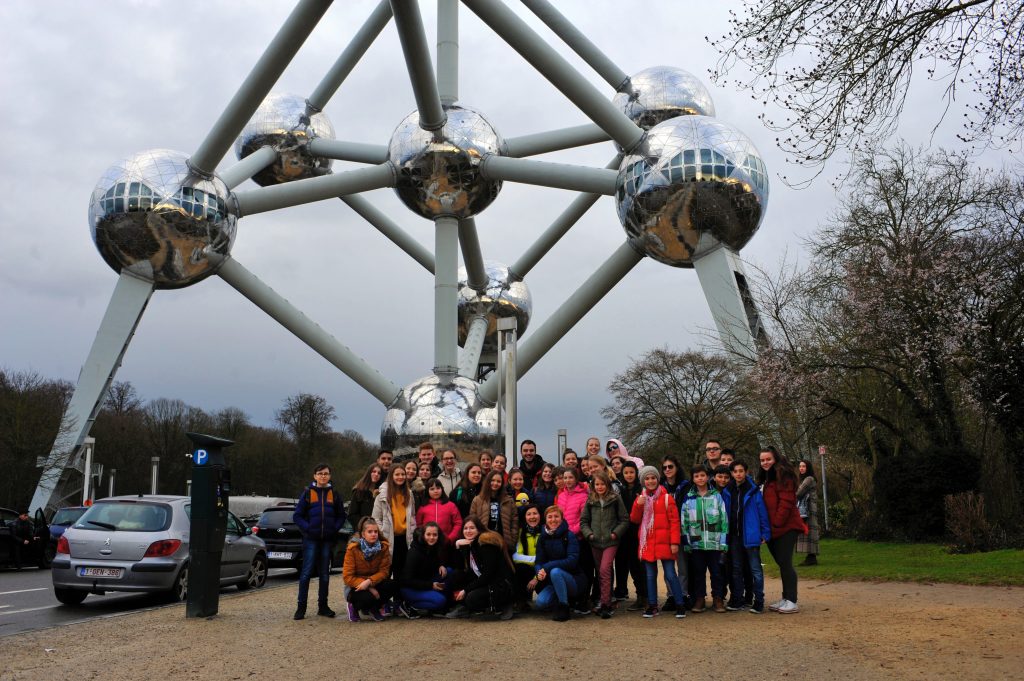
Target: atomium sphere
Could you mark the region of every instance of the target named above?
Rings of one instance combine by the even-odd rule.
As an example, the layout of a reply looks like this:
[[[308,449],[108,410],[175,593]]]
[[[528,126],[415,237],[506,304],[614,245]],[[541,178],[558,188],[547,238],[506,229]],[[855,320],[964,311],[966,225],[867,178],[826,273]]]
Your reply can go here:
[[[156,288],[169,289],[191,285],[214,273],[218,267],[206,257],[210,251],[228,256],[235,237],[237,224],[237,207],[233,196],[219,176],[201,177],[188,168],[186,155],[172,150],[156,149],[139,153],[107,168],[92,193],[89,209],[89,222],[94,242],[104,260],[118,273],[125,269],[154,282]]]
[[[700,249],[714,241],[700,238],[706,234],[738,251],[751,239],[763,219],[769,196],[769,183],[766,168],[758,151],[745,135],[728,125],[710,117],[694,115],[674,118],[652,127],[642,145],[622,160],[617,180],[616,199],[619,218],[633,247],[659,262],[678,267],[689,267]]]
[[[464,267],[459,270],[458,318],[459,345],[464,345],[471,321],[477,315],[485,315],[488,321],[488,329],[484,344],[484,351],[497,351],[497,320],[501,318],[516,317],[518,323],[517,334],[521,337],[528,325],[532,311],[532,296],[525,282],[513,278],[508,266],[498,262],[485,260],[484,264],[488,280],[487,288],[481,293],[469,286],[467,273]]]
[[[322,112],[308,113],[305,99],[295,94],[268,94],[235,142],[235,153],[239,160],[267,145],[278,151],[278,158],[274,163],[260,171],[252,178],[258,185],[265,186],[325,175],[331,172],[332,159],[310,154],[308,147],[309,142],[316,138],[335,139],[335,133],[329,118]]]
[[[459,376],[441,377],[431,374],[406,386],[386,412],[381,429],[381,447],[393,451],[397,458],[414,454],[421,442],[431,441],[437,450],[451,448],[464,460],[475,460],[478,453],[484,450],[498,451],[502,439],[498,431],[495,407],[483,401],[479,394],[479,385],[471,379]]]
[[[392,135],[388,151],[389,159],[396,169],[398,177],[395,191],[404,204],[414,212],[429,219],[445,216],[468,218],[479,214],[497,197],[502,185],[502,181],[488,180],[481,175],[480,164],[487,154],[505,155],[507,148],[505,141],[483,115],[468,107],[454,105],[446,107],[447,121],[440,131],[426,131],[419,127],[419,113],[415,110],[401,122]]]
[[[617,93],[613,100],[614,105],[621,110],[637,125],[645,130],[674,117],[692,115],[715,116],[715,109],[710,94],[701,81],[683,69],[667,66],[656,66],[642,70],[630,78],[632,93],[624,92]]]

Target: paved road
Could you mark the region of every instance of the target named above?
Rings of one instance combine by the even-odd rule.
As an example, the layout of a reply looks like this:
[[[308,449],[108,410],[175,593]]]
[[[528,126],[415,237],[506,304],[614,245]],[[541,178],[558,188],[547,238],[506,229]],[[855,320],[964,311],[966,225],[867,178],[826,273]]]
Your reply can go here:
[[[0,637],[37,629],[83,622],[93,618],[117,616],[136,611],[161,607],[184,607],[179,604],[169,606],[157,596],[144,594],[128,594],[112,592],[102,596],[90,595],[80,606],[69,606],[60,604],[53,595],[50,571],[28,568],[21,571],[0,568]],[[295,571],[291,569],[275,568],[270,570],[266,588],[289,586],[295,583]],[[243,594],[234,587],[222,589],[222,594]]]

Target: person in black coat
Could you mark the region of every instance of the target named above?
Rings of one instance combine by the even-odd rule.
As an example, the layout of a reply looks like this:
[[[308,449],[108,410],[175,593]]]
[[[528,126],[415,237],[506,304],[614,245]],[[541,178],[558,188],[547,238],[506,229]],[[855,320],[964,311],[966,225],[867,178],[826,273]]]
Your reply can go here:
[[[500,612],[501,620],[510,620],[513,615],[513,595],[512,582],[514,569],[502,535],[485,529],[484,522],[473,516],[468,516],[463,523],[463,538],[455,542],[464,562],[453,598],[459,605],[446,616],[450,618],[465,617],[474,612]]]

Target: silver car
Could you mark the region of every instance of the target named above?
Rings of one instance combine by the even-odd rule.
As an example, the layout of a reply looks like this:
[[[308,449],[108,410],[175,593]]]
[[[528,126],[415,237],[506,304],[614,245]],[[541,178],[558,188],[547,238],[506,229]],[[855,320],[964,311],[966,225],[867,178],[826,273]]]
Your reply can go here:
[[[181,496],[138,495],[107,498],[96,502],[60,539],[52,566],[52,578],[55,596],[63,604],[78,605],[90,594],[102,594],[108,591],[144,592],[164,592],[173,600],[180,601],[186,599],[188,584],[190,498]],[[265,584],[267,576],[267,553],[263,540],[255,536],[230,512],[222,556],[220,581],[222,586],[234,584],[240,589],[260,588]]]

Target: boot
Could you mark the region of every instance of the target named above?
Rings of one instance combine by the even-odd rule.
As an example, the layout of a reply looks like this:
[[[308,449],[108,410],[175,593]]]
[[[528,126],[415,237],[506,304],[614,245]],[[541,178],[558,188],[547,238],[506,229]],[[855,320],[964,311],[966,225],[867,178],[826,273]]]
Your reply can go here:
[[[551,620],[558,622],[564,622],[570,620],[570,610],[568,605],[560,603],[554,607],[554,614]]]
[[[639,611],[643,610],[646,606],[646,601],[642,598],[638,598],[625,609],[628,611]]]
[[[294,620],[301,620],[305,618],[306,610],[306,603],[300,603],[297,607],[293,617]]]
[[[803,566],[812,566],[818,564],[816,554],[808,554],[804,560],[800,565]]]
[[[724,599],[719,597],[713,597],[713,608],[716,613],[722,613],[726,612],[726,608],[724,603]]]

